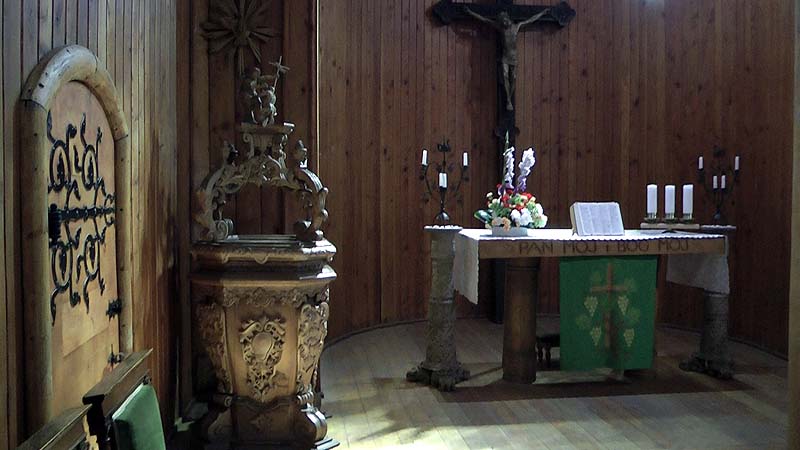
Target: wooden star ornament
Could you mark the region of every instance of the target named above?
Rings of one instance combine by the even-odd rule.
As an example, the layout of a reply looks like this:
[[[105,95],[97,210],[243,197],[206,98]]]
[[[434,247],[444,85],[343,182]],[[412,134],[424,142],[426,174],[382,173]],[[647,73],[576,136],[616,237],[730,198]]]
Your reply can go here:
[[[260,25],[263,21],[264,15],[271,0],[221,0],[213,3],[210,9],[208,21],[201,24],[202,34],[207,40],[209,44],[209,53],[215,53],[231,49],[235,50],[240,75],[244,72],[244,50],[248,48],[260,65],[261,63],[261,52],[259,46],[272,38],[278,37],[280,33],[275,29]]]

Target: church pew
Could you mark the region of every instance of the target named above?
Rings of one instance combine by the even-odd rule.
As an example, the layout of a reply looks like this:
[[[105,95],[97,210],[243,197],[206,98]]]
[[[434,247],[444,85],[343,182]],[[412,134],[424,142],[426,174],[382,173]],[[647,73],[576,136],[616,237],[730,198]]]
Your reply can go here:
[[[90,408],[89,406],[81,406],[83,407],[73,408],[68,410],[56,417],[19,446],[17,450],[72,450],[88,448],[84,426],[84,420]]]
[[[87,417],[90,434],[95,435],[100,449],[105,450],[129,449],[134,450],[144,449],[151,450],[165,449],[165,442],[159,409],[154,390],[150,384],[150,359],[152,348],[145,351],[134,353],[126,358],[100,382],[83,397],[84,404],[91,406]]]

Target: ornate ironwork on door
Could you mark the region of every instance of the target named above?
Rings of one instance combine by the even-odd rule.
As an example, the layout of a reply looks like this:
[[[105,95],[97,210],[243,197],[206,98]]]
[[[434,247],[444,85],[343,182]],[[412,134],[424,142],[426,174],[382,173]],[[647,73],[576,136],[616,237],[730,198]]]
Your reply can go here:
[[[100,173],[100,146],[103,136],[99,126],[94,144],[86,141],[86,117],[84,113],[80,126],[79,144],[74,142],[79,130],[71,123],[66,126],[64,140],[54,137],[52,133],[52,117],[48,112],[47,123],[47,135],[51,143],[48,192],[65,193],[61,206],[51,202],[48,212],[48,227],[51,271],[54,288],[50,297],[51,318],[55,324],[56,300],[62,293],[67,295],[71,306],[76,307],[80,302],[82,297],[88,312],[89,306],[89,286],[96,281],[102,295],[106,284],[101,272],[101,248],[105,243],[107,229],[114,225],[116,198],[114,194],[107,192],[104,180]],[[83,201],[83,206],[72,206],[73,201]],[[76,222],[82,222],[77,228],[69,226]]]

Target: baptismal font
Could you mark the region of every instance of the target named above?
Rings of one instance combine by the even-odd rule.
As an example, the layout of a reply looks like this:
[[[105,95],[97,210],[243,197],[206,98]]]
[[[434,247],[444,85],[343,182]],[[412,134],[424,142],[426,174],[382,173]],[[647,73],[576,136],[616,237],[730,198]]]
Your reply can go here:
[[[223,165],[210,173],[196,193],[195,221],[203,228],[204,238],[193,244],[191,286],[196,396],[208,402],[211,413],[205,421],[207,438],[230,440],[234,448],[284,448],[288,446],[323,449],[339,445],[327,436],[326,418],[318,409],[318,365],[327,331],[329,311],[329,285],[337,276],[329,264],[337,249],[324,238],[320,229],[328,217],[325,204],[328,191],[314,172],[307,168],[307,150],[301,141],[287,154],[284,149],[295,126],[291,123],[275,124],[277,79],[288,69],[277,62],[274,75],[262,75],[259,68],[247,70],[239,94],[248,114],[236,130],[246,149],[241,155],[234,144],[223,143]],[[293,235],[235,235],[233,220],[223,217],[223,208],[227,200],[247,184],[275,187],[297,195],[305,212],[305,218],[295,223]],[[210,368],[211,388],[202,389],[202,367]]]

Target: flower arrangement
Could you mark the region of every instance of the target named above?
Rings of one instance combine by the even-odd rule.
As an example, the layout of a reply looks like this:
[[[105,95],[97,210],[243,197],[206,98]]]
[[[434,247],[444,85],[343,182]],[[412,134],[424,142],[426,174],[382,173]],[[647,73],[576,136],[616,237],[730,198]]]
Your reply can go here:
[[[512,227],[529,228],[542,228],[546,226],[547,218],[543,211],[542,205],[536,202],[536,198],[531,194],[527,192],[527,179],[536,162],[534,150],[531,148],[523,152],[522,158],[519,164],[519,174],[514,185],[514,153],[515,149],[511,147],[504,152],[504,182],[498,185],[497,196],[491,192],[487,194],[487,209],[475,211],[474,216],[485,224],[486,228],[502,227],[505,231],[509,231]]]

